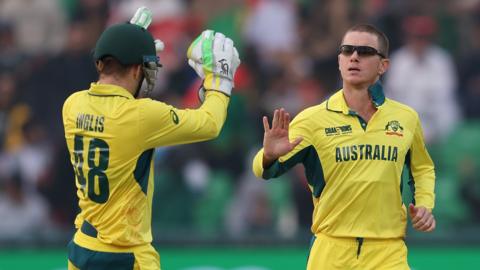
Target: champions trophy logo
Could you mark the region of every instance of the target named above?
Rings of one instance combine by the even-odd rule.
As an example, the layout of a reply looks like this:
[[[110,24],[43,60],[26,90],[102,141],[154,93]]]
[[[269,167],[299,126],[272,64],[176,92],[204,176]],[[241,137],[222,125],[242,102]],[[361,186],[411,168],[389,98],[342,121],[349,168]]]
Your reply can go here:
[[[226,62],[226,59],[222,59],[218,61],[220,64],[221,70],[221,74],[225,74],[223,75],[228,76],[229,72],[229,66]]]

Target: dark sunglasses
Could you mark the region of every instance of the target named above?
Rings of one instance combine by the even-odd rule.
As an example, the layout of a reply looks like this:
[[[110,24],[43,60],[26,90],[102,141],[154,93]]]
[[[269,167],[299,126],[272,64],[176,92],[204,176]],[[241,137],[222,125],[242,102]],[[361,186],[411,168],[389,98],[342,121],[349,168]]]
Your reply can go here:
[[[345,45],[341,45],[339,49],[339,53],[348,56],[352,55],[356,50],[359,56],[371,56],[378,55],[382,58],[386,58],[384,54],[381,53],[376,49],[372,47],[368,46],[363,46]]]

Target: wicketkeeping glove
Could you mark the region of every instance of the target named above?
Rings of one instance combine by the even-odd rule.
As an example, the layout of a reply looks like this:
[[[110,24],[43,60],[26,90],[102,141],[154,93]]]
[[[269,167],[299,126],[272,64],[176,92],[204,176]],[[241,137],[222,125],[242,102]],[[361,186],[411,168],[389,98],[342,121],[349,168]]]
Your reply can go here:
[[[144,80],[141,86],[141,92],[143,97],[148,97],[155,86],[158,69],[161,66],[156,55],[150,56],[144,56],[143,62],[142,69],[144,76]],[[147,7],[141,7],[137,9],[134,15],[130,21],[131,24],[135,24],[145,29],[146,30],[152,22],[152,13]],[[163,42],[158,39],[154,39],[155,49],[157,53],[163,50],[165,46]]]
[[[212,90],[219,91],[229,96],[231,95],[231,91],[234,86],[233,78],[237,68],[240,63],[239,55],[231,39],[226,37],[221,33],[217,32],[216,34],[211,30],[206,30],[191,44],[187,52],[188,62],[189,64],[203,80],[203,84],[199,91],[199,98],[203,103],[205,90]]]

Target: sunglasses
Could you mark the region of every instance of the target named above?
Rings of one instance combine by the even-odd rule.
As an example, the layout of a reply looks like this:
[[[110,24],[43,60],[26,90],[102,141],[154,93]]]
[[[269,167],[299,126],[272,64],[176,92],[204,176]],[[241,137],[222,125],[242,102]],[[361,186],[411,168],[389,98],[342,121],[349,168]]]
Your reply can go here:
[[[362,57],[363,56],[371,56],[378,55],[382,58],[386,58],[384,54],[381,53],[376,49],[372,47],[368,46],[363,46],[345,45],[341,45],[339,49],[339,53],[348,56],[352,55],[357,50],[357,54]]]

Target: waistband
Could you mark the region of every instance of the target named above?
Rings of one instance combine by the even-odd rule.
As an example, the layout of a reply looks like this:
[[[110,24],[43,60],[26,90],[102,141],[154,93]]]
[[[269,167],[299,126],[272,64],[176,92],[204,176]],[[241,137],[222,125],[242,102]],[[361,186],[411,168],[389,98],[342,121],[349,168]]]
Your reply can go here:
[[[360,242],[362,246],[363,245],[381,245],[398,242],[399,241],[404,241],[404,238],[401,237],[397,238],[374,238],[352,237],[337,237],[331,236],[321,233],[316,233],[314,236],[319,239],[325,239],[327,240],[334,241],[338,244],[346,246],[358,246]]]

